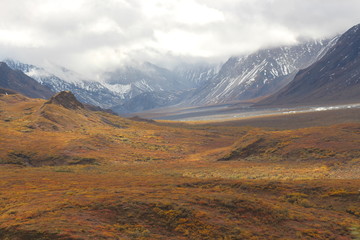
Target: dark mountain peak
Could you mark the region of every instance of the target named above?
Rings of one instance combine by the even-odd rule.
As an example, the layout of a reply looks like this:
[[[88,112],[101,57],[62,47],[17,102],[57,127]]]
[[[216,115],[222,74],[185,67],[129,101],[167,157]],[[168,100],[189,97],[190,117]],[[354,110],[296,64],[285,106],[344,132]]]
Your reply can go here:
[[[76,99],[72,92],[68,91],[62,91],[53,96],[46,104],[55,104],[63,106],[65,108],[74,110],[79,109],[83,109],[84,107],[84,105]]]

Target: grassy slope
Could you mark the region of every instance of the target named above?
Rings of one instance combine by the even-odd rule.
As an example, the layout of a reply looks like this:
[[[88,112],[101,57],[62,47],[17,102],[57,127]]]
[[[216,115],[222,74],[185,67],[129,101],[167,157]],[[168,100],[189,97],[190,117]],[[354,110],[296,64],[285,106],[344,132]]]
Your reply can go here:
[[[114,116],[106,113],[83,110],[69,110],[57,105],[49,104],[43,105],[44,101],[30,99],[16,95],[3,96],[0,99],[1,116],[0,121],[0,139],[2,143],[0,149],[0,158],[3,162],[22,161],[27,157],[34,161],[29,165],[60,165],[65,162],[56,159],[63,157],[74,161],[78,158],[94,158],[98,162],[114,163],[128,161],[168,160],[181,158],[194,152],[208,147],[227,145],[232,139],[227,136],[209,136],[208,132],[199,130],[199,131],[184,130],[141,122],[132,121]],[[17,155],[25,155],[21,157],[16,158]]]
[[[239,127],[234,124],[189,125],[177,124],[136,122],[103,113],[82,110],[71,111],[55,105],[43,105],[44,101],[24,98],[18,95],[0,96],[0,162],[17,164],[0,164],[0,239],[351,239],[351,227],[360,225],[359,180],[359,132],[360,124],[355,122],[330,126],[278,131],[249,127]]]

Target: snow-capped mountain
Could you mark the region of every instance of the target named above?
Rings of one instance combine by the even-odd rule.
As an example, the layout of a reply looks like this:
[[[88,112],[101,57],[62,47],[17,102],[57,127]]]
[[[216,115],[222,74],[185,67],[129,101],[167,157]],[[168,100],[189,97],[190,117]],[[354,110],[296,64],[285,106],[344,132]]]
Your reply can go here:
[[[173,72],[169,70],[155,65],[147,62],[141,64],[125,66],[117,69],[115,71],[105,74],[103,83],[105,86],[113,91],[124,94],[126,99],[130,99],[140,94],[148,92],[176,91],[182,90],[189,87]]]
[[[28,76],[21,71],[16,70],[12,69],[4,62],[0,62],[0,88],[9,89],[22,94],[28,97],[35,98],[42,98],[46,99],[50,97],[54,94],[49,88],[40,84],[32,78]]]
[[[7,59],[5,61],[12,69],[21,71],[41,84],[48,87],[54,92],[67,91],[71,91],[81,102],[106,108],[111,108],[120,113],[132,112],[171,105],[180,102],[184,93],[188,93],[189,89],[193,89],[213,77],[218,71],[219,67],[216,68],[209,65],[205,67],[203,65],[199,67],[190,65],[179,68],[175,71],[171,71],[157,66],[148,62],[146,63],[123,67],[111,72],[106,73],[103,80],[99,82],[86,80],[80,75],[72,71],[65,68],[53,65],[49,65],[45,68],[19,62],[15,60]]]
[[[313,41],[293,46],[282,47],[270,49],[261,50],[249,55],[237,57],[231,57],[222,67],[217,75],[211,79],[211,81],[204,85],[194,92],[194,95],[186,101],[187,104],[198,105],[224,103],[236,100],[243,100],[266,96],[278,90],[291,81],[299,69],[305,68],[319,59],[325,54],[330,47],[336,43],[337,37],[331,40],[317,41]]]
[[[120,92],[126,89],[125,98],[123,102],[116,106],[112,107],[112,110],[120,114],[132,112],[138,112],[156,108],[168,106],[177,104],[187,98],[193,90],[213,78],[218,72],[221,65],[199,64],[183,64],[170,71],[150,63],[143,63],[145,64],[134,66],[128,66],[120,69],[108,75],[104,85],[116,92],[118,87]]]
[[[307,68],[300,71],[296,76],[293,81],[286,86],[277,93],[262,101],[257,105],[269,105],[273,106],[286,105],[340,104],[357,103],[360,101],[360,24],[353,27],[343,34],[321,59]]]
[[[27,64],[22,63],[16,60],[6,59],[5,61],[10,68],[21,71],[41,84],[48,87],[54,92],[67,91],[71,91],[81,102],[102,107],[103,108],[109,108],[120,103],[123,100],[124,96],[110,90],[99,82],[89,81],[85,80],[78,74],[70,70],[60,67],[52,66],[50,70]]]

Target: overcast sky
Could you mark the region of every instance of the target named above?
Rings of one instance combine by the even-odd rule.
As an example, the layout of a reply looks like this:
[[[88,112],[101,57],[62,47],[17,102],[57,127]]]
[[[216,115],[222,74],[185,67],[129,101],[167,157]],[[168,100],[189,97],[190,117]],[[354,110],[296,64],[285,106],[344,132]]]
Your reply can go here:
[[[168,67],[179,61],[194,61],[198,59],[220,60],[225,61],[229,56],[247,53],[262,48],[286,44],[294,44],[302,39],[325,38],[343,32],[360,22],[360,0],[355,0],[0,0],[0,58],[10,57],[26,62],[40,65],[47,61],[64,66],[82,73],[97,74],[114,68],[130,61],[149,61]]]

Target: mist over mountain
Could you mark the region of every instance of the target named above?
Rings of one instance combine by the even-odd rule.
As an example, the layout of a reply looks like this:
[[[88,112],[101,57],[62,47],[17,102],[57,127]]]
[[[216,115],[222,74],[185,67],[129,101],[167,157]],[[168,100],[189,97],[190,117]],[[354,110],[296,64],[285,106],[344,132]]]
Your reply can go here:
[[[115,71],[107,73],[105,76],[104,82],[106,86],[116,92],[123,94],[129,99],[138,95],[146,92],[167,91],[182,90],[188,87],[185,83],[183,83],[179,77],[171,71],[148,62],[146,62],[138,65],[132,66],[131,65],[116,69]]]
[[[109,88],[115,91],[118,88],[123,89],[127,87],[126,97],[122,103],[112,108],[115,112],[124,113],[137,112],[162,107],[180,104],[190,97],[196,89],[207,83],[218,73],[221,65],[209,64],[203,64],[187,65],[181,64],[172,70],[168,70],[149,63],[145,63],[140,67],[136,68],[132,67],[128,67],[111,74],[113,77],[107,81],[113,84],[106,84]]]
[[[118,113],[124,113],[139,112],[156,108],[174,106],[201,106],[259,99],[275,94],[258,104],[304,104],[323,99],[319,102],[331,102],[351,100],[356,101],[358,94],[357,84],[359,72],[357,55],[358,39],[358,25],[344,34],[330,39],[314,40],[293,45],[260,50],[248,55],[230,57],[224,64],[187,64],[183,63],[172,69],[168,69],[148,62],[131,64],[117,68],[111,72],[105,73],[100,81],[91,81],[76,73],[63,67],[53,66],[46,68],[23,63],[6,58],[5,62],[14,70],[21,71],[41,85],[49,89],[53,92],[70,91],[83,103],[109,108]],[[4,84],[2,87],[18,91],[15,87]]]

